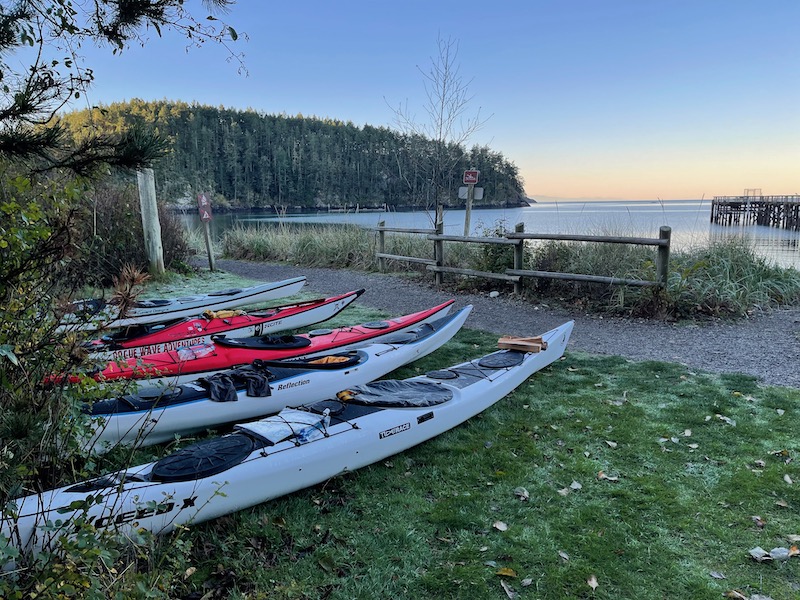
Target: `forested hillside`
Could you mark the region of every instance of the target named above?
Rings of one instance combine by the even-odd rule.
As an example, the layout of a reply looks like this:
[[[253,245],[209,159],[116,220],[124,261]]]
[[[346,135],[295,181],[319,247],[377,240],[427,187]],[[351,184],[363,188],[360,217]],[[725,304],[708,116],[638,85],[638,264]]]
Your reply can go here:
[[[253,110],[239,111],[180,102],[132,100],[63,115],[62,120],[77,138],[87,131],[118,131],[131,126],[154,128],[170,143],[170,152],[154,166],[159,196],[171,204],[205,191],[213,195],[215,207],[241,208],[275,206],[307,209],[348,206],[431,207],[435,204],[430,165],[433,156],[441,156],[431,140],[400,134],[386,127],[357,126],[340,121],[307,117],[263,114]],[[517,204],[525,197],[517,167],[498,152],[477,145],[470,149],[452,146],[444,149],[447,163],[444,200],[450,207],[459,205],[457,194],[463,170],[477,167],[481,172],[480,186],[485,189],[483,205]]]

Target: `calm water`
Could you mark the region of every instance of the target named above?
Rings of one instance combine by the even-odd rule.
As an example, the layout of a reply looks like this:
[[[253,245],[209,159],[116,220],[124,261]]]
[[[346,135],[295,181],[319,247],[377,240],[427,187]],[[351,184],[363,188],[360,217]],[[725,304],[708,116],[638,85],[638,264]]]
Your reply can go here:
[[[710,241],[738,235],[752,243],[757,252],[773,263],[800,269],[800,232],[759,226],[738,226],[726,227],[710,224],[710,201],[683,200],[679,201],[642,201],[542,202],[529,207],[502,209],[480,209],[472,211],[470,233],[479,235],[500,225],[512,230],[516,223],[523,223],[527,232],[658,237],[659,226],[666,225],[672,228],[673,248],[679,249],[706,244]],[[280,216],[260,213],[216,214],[212,223],[212,232],[217,237],[228,227],[283,219],[288,222],[307,223],[352,223],[367,227],[375,227],[380,220],[390,227],[432,227],[433,215],[427,212],[363,212],[359,213],[326,213]],[[463,235],[465,211],[452,209],[444,213],[445,234]],[[188,227],[200,227],[200,222],[196,215],[182,215]]]

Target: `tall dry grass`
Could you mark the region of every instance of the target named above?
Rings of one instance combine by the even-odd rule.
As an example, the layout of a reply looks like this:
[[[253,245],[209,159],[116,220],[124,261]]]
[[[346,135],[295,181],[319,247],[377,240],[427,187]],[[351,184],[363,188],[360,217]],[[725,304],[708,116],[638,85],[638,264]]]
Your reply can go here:
[[[667,288],[620,286],[542,278],[524,280],[524,292],[528,297],[579,306],[585,308],[646,316],[689,317],[701,315],[741,316],[754,309],[784,304],[800,304],[800,271],[771,265],[746,241],[739,238],[725,238],[706,245],[671,253]],[[229,230],[221,241],[222,253],[229,258],[281,262],[312,267],[345,268],[370,271],[378,270],[378,232],[352,225],[281,224]],[[653,247],[585,242],[530,241],[526,244],[523,269],[593,275],[648,281],[656,279],[656,251]],[[514,264],[511,248],[502,246],[445,242],[445,266],[501,273]],[[394,255],[433,258],[433,242],[422,235],[386,234],[385,252]],[[448,276],[448,284],[483,289],[499,285],[489,280]],[[425,265],[389,260],[386,266],[389,271],[425,273]],[[499,225],[483,232],[488,237],[502,235],[503,227]],[[625,236],[625,232],[605,231],[596,235]]]

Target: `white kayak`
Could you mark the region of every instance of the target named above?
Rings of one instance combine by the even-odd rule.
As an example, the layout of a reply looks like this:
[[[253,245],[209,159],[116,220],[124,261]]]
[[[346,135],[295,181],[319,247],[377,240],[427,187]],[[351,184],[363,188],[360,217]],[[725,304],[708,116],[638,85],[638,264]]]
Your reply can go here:
[[[541,336],[547,348],[537,352],[503,350],[445,369],[402,381],[386,380],[352,388],[330,399],[303,407],[285,409],[276,415],[235,427],[235,433],[197,443],[158,461],[73,485],[18,499],[6,514],[15,514],[2,524],[2,535],[21,550],[32,553],[52,548],[60,535],[71,533],[71,520],[82,518],[98,529],[112,530],[125,537],[140,528],[160,535],[182,525],[191,525],[241,510],[387,458],[453,428],[496,403],[539,370],[562,357],[574,324],[569,322]]]
[[[61,319],[60,330],[86,330],[107,329],[163,322],[186,317],[193,317],[206,310],[215,311],[259,303],[292,295],[298,293],[306,283],[306,278],[302,276],[281,281],[265,283],[243,288],[227,289],[209,293],[188,296],[172,299],[145,299],[135,302],[125,315],[120,315],[117,307],[100,299],[74,301],[69,310]]]
[[[402,366],[429,354],[447,342],[460,330],[472,309],[471,305],[454,313],[404,332],[393,334],[377,342],[363,344],[360,348],[286,360],[262,361],[173,387],[153,386],[139,389],[136,393],[94,403],[86,409],[92,416],[93,437],[87,442],[87,449],[102,453],[117,444],[144,446],[163,442],[219,425],[253,419],[276,413],[282,409],[321,400],[329,396],[332,390],[368,383]]]
[[[204,311],[201,315],[167,322],[123,328],[101,338],[85,342],[81,345],[94,361],[118,361],[175,350],[179,348],[212,343],[212,337],[222,335],[230,339],[242,337],[257,337],[305,327],[331,319],[345,309],[366,291],[362,289],[333,297],[304,301],[247,312],[238,310]]]

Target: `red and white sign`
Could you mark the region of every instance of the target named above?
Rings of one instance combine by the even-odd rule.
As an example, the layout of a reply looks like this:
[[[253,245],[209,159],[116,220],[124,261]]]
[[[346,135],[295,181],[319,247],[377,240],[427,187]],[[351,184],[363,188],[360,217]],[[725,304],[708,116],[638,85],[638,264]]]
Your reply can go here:
[[[463,181],[464,184],[473,185],[478,183],[479,170],[464,170]]]
[[[197,197],[198,208],[201,221],[205,222],[209,222],[212,218],[212,214],[211,203],[204,194],[200,193]]]

